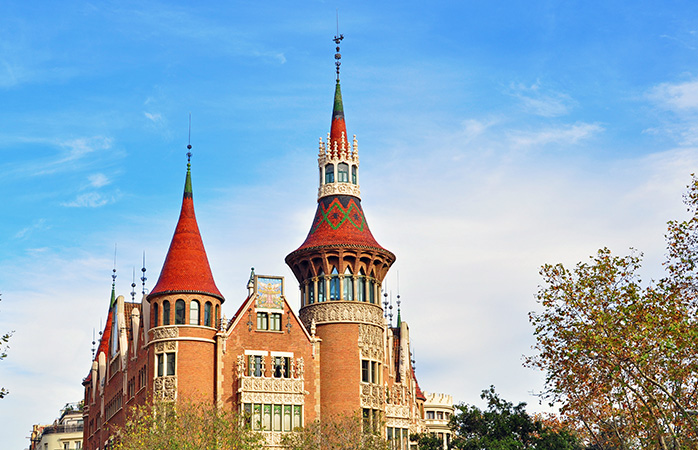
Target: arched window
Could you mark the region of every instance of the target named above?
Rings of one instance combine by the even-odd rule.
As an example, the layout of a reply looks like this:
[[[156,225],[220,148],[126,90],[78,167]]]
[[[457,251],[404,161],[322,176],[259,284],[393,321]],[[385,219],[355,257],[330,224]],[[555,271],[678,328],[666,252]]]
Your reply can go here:
[[[327,164],[325,167],[325,183],[333,183],[334,181],[334,165],[332,164]]]
[[[204,325],[207,326],[211,327],[212,325],[212,319],[211,315],[212,311],[212,305],[209,301],[205,303],[204,312]]]
[[[153,306],[153,327],[155,327],[159,326],[159,307],[158,303],[154,303]]]
[[[336,267],[333,267],[331,272],[330,283],[330,300],[340,300],[340,288],[339,275]]]
[[[349,182],[349,168],[348,164],[344,163],[339,163],[338,166],[337,182]]]
[[[352,176],[352,183],[356,185],[357,183],[357,167],[356,165],[352,165],[352,170],[351,168]]]
[[[357,278],[357,301],[363,302],[367,301],[366,292],[366,278],[363,269],[360,269],[359,274]]]
[[[318,303],[319,302],[323,302],[326,300],[325,297],[326,281],[322,269],[318,275],[317,286],[318,293],[317,298]]]
[[[215,314],[213,319],[214,323],[214,326],[217,327],[219,326],[219,305],[216,305],[215,308]]]
[[[351,271],[348,266],[344,273],[343,284],[343,288],[344,300],[349,301],[354,301],[354,282]]]
[[[192,300],[190,304],[190,309],[189,324],[192,325],[200,325],[200,304],[198,300]]]
[[[175,304],[175,325],[180,325],[185,323],[185,304],[184,300],[180,299],[178,299]]]
[[[164,300],[166,301],[163,301],[163,325],[170,325],[170,303],[168,300]]]
[[[307,285],[307,289],[308,293],[307,298],[308,296],[308,304],[313,304],[315,300],[315,295],[314,297],[315,289],[315,282],[311,279]]]
[[[369,280],[368,283],[368,297],[369,303],[375,304],[375,284],[373,280]]]

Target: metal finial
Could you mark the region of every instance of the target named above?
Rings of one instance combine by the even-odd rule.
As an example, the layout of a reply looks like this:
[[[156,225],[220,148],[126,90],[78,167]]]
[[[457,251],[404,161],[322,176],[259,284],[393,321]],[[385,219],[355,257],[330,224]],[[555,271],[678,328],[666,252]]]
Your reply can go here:
[[[135,289],[136,285],[135,278],[136,280],[135,273],[135,265],[133,268],[133,278],[131,286],[132,288],[131,294],[132,300],[132,302],[135,302],[135,297],[136,293]]]
[[[344,38],[343,34],[339,34],[338,17],[338,9],[337,12],[337,33],[333,39],[336,45],[335,62],[337,78],[338,83],[340,79],[339,77],[341,62],[340,43]]]
[[[145,275],[146,271],[145,262],[145,250],[143,253],[143,265],[141,270],[142,272],[142,276],[140,279],[142,282],[142,294],[145,294],[146,290],[145,285],[147,279]]]
[[[117,251],[117,244],[115,244],[114,259],[113,271],[112,278],[113,281],[112,286],[113,288],[115,285],[115,281],[117,277],[116,272]]]
[[[96,342],[95,337],[95,330],[93,327],[93,334],[92,347],[91,352],[92,350],[92,359],[94,359],[96,350],[95,346]]]
[[[187,154],[188,162],[188,167],[190,167],[190,160],[192,155],[191,148],[192,150],[191,141],[191,113],[189,113],[189,123],[188,142],[187,148],[188,150]]]
[[[391,291],[390,296],[389,315],[388,313],[389,319],[390,327],[392,327],[393,311],[392,313],[393,308],[392,299],[392,293]]]

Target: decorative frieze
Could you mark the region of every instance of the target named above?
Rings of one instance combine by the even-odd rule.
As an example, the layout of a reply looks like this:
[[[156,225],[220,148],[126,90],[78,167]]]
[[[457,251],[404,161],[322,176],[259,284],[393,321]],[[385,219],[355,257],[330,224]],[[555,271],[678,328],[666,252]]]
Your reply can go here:
[[[176,351],[177,346],[175,341],[166,341],[162,342],[157,342],[155,345],[155,352],[158,353]]]
[[[375,325],[382,328],[384,319],[383,320],[382,309],[378,306],[368,303],[348,301],[329,301],[305,306],[299,311],[300,318],[306,328],[310,329],[313,321],[318,325],[329,323],[346,322],[361,323]]]
[[[408,405],[403,405],[387,404],[385,410],[388,423],[390,423],[390,419],[401,419],[408,420],[410,417],[410,410]]]
[[[360,198],[360,187],[357,185],[346,183],[337,182],[335,183],[328,183],[320,185],[318,189],[318,198],[330,195],[351,195]]]
[[[150,330],[152,337],[153,341],[164,339],[170,339],[179,337],[179,332],[178,328],[174,326],[168,327],[158,327]]]
[[[300,379],[277,378],[265,377],[255,377],[243,376],[239,381],[238,390],[240,403],[290,404],[300,405],[304,404],[304,398],[307,393],[304,389],[304,380]]]
[[[359,337],[358,344],[361,351],[362,358],[380,361],[384,361],[383,329],[375,326],[364,324],[359,324]]]

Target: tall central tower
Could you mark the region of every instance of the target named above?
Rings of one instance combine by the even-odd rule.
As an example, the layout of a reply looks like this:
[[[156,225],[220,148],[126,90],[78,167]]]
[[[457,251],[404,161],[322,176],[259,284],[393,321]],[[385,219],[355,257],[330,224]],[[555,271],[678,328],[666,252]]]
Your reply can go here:
[[[356,137],[349,143],[347,136],[339,76],[340,58],[339,45],[344,36],[340,35],[333,39],[337,45],[335,57],[337,74],[331,128],[326,141],[320,140],[318,159],[319,175],[318,204],[313,223],[303,244],[284,259],[299,281],[301,297],[300,317],[308,330],[316,330],[316,335],[321,339],[320,382],[321,387],[320,412],[322,416],[363,411],[364,417],[375,418],[384,409],[382,387],[385,358],[384,352],[385,324],[380,299],[380,286],[390,267],[395,260],[395,255],[378,244],[370,231],[361,204],[359,181],[359,157]]]

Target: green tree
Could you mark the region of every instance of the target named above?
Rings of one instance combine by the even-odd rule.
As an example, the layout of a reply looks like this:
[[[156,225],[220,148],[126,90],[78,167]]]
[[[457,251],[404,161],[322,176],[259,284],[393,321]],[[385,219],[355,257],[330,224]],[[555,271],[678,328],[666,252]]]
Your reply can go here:
[[[13,332],[7,332],[7,333],[0,335],[0,361],[7,357],[7,349],[9,348],[8,343],[11,336]],[[0,399],[4,398],[9,392],[8,390],[3,387],[0,387]]]
[[[559,403],[564,416],[582,423],[586,440],[596,448],[641,449],[698,449],[698,423],[695,411],[698,407],[698,179],[694,176],[685,199],[690,215],[689,220],[668,222],[666,276],[643,287],[639,274],[642,255],[633,251],[627,256],[615,256],[604,247],[587,263],[578,263],[572,271],[560,264],[543,266],[541,272],[544,282],[536,295],[543,311],[531,313],[530,319],[535,328],[537,354],[527,359],[527,364],[546,372],[546,389],[541,395],[552,403]]]
[[[487,401],[487,409],[483,411],[476,406],[461,404],[456,406],[457,413],[452,417],[450,425],[455,435],[452,441],[452,447],[465,450],[521,450],[525,449],[536,450],[577,450],[582,449],[573,433],[565,429],[557,430],[547,426],[542,421],[531,416],[525,410],[526,403],[520,403],[515,406],[510,402],[503,400],[497,395],[493,386],[482,392],[481,397]]]
[[[249,450],[261,448],[264,444],[264,436],[248,429],[239,415],[227,410],[219,410],[213,405],[206,403],[194,403],[180,402],[176,403],[158,403],[129,409],[126,426],[113,430],[114,450],[208,450],[215,449],[238,450]]]
[[[288,450],[324,450],[331,449],[354,450],[389,450],[389,443],[376,432],[364,430],[363,421],[359,414],[333,417],[323,421],[316,421],[305,427],[296,430],[292,433],[288,433],[282,440],[282,445]]]
[[[419,450],[442,450],[444,447],[442,440],[432,433],[422,433],[418,434],[414,434],[410,436],[410,441],[417,442]]]

